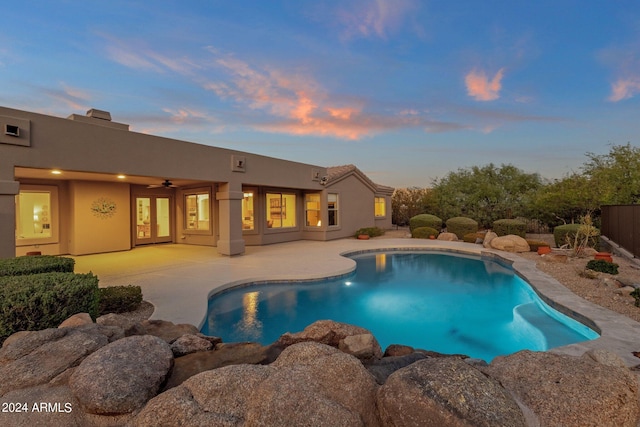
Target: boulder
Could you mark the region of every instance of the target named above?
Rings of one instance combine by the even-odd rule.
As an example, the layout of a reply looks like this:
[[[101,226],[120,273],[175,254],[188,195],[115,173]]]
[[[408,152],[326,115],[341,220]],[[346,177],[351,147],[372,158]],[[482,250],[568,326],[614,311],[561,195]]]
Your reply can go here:
[[[384,357],[371,363],[366,365],[367,370],[373,375],[377,383],[381,385],[385,383],[389,376],[396,371],[409,365],[419,360],[429,357],[423,353],[417,352],[412,353],[399,356],[392,356]]]
[[[525,239],[519,236],[515,235],[507,235],[493,238],[490,242],[491,248],[504,251],[517,253],[522,252],[529,252],[530,250],[529,245]]]
[[[498,382],[487,377],[483,373],[458,358],[435,358],[418,361],[393,373],[378,391],[377,403],[383,426],[484,426],[491,427],[498,426],[513,427],[526,425],[526,420],[518,405]]]
[[[234,365],[204,372],[190,378],[180,385],[152,399],[131,422],[135,426],[186,425],[206,425],[227,426],[258,425],[273,426],[277,425],[336,426],[379,425],[375,407],[376,383],[358,359],[329,346],[312,342],[304,342],[287,347],[273,364],[267,366],[257,365]]]
[[[164,388],[166,390],[179,385],[189,378],[202,372],[230,365],[247,364],[264,364],[272,362],[277,358],[280,350],[272,347],[265,347],[256,343],[233,343],[219,345],[215,350],[192,353],[175,359],[173,368]]]
[[[126,337],[104,347],[84,359],[69,379],[69,385],[75,397],[86,412],[97,414],[124,414],[129,413],[141,407],[151,398],[157,394],[173,365],[173,355],[168,344],[158,337],[147,335]]]
[[[338,348],[345,353],[350,354],[364,361],[379,359],[382,357],[382,353],[381,348],[374,336],[369,333],[365,334],[361,334],[348,336],[341,340],[340,340]]]
[[[409,346],[396,344],[391,344],[386,348],[384,352],[383,357],[398,356],[404,356],[412,353],[415,351],[414,348]]]
[[[538,416],[541,426],[636,426],[640,417],[640,410],[638,398],[638,384],[632,373],[609,356],[597,351],[577,357],[544,352],[534,352],[525,350],[508,356],[497,357],[483,371],[497,380],[524,404]],[[593,359],[607,360],[606,365]]]
[[[448,241],[458,241],[458,238],[456,234],[455,233],[443,232],[438,235],[437,240]]]
[[[89,314],[87,313],[78,313],[71,316],[62,322],[57,328],[71,327],[80,326],[94,323]]]
[[[135,418],[131,424],[135,426],[197,425],[228,426],[239,426],[244,425],[250,395],[254,393],[257,386],[269,376],[273,368],[266,366],[245,364],[229,366],[207,371],[190,378],[181,385],[165,392],[150,400]]]
[[[276,361],[269,366],[277,370],[257,386],[249,401],[249,406],[246,417],[247,425],[272,425],[345,426],[364,425],[373,426],[378,425],[375,404],[376,383],[358,359],[329,346],[313,342],[305,342],[285,348]]]
[[[142,326],[141,322],[135,320],[117,313],[108,313],[108,314],[101,316],[96,319],[96,323],[101,325],[108,326],[116,326],[122,328],[124,332],[125,336],[140,335],[144,335],[147,333],[146,329]]]
[[[171,349],[175,357],[178,357],[197,352],[210,350],[215,346],[212,342],[199,336],[192,334],[186,334],[179,337],[171,344]]]
[[[485,235],[483,242],[483,247],[488,248],[488,249],[491,248],[491,242],[494,238],[498,237],[496,233],[492,231],[488,231]]]
[[[175,324],[171,322],[162,320],[143,320],[141,323],[147,334],[159,337],[168,343],[170,343],[181,336],[187,334],[198,334],[199,330],[194,326],[190,324]]]
[[[288,332],[284,334],[277,340],[275,344],[283,347],[286,347],[297,343],[311,341],[328,345],[339,349],[341,341],[350,336],[354,336],[364,334],[371,334],[367,329],[360,327],[330,320],[319,320],[308,326],[301,332],[292,334]],[[371,350],[378,358],[382,356],[382,350],[377,341],[372,335],[373,340],[372,346],[375,347]]]
[[[70,367],[76,366],[86,357],[100,348],[108,344],[108,339],[105,335],[91,331],[81,331],[75,328],[64,328],[60,329],[49,329],[32,332],[12,342],[0,350],[0,397],[12,390],[29,387],[45,383],[49,381]]]

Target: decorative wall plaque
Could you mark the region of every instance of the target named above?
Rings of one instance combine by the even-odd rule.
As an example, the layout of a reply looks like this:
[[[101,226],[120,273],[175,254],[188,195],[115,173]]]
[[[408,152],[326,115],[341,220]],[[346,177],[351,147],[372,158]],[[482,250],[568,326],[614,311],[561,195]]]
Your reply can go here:
[[[105,197],[101,197],[92,202],[91,206],[91,210],[93,214],[97,217],[102,219],[106,219],[112,217],[116,213],[117,207],[116,203],[112,199]]]

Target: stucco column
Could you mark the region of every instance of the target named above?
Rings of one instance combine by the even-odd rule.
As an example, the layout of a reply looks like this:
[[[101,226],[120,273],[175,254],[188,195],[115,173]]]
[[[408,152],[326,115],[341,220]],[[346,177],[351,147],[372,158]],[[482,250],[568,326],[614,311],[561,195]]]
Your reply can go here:
[[[15,181],[8,181],[0,180],[0,258],[11,258],[15,257],[16,250],[15,243],[15,195],[19,193],[19,182]]]
[[[230,183],[220,184],[219,190],[216,194],[216,198],[219,206],[219,216],[218,221],[219,239],[217,243],[218,253],[225,255],[236,255],[244,253],[245,245],[242,235],[242,209],[243,191],[237,189]]]

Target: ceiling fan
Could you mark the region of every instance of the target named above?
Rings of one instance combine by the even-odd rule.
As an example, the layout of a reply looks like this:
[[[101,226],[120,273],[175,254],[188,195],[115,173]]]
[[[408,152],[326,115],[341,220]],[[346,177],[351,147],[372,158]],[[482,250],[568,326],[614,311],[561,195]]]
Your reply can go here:
[[[161,184],[150,185],[146,187],[149,188],[161,188],[159,187],[168,188],[177,188],[178,186],[173,184],[169,179],[165,179]]]

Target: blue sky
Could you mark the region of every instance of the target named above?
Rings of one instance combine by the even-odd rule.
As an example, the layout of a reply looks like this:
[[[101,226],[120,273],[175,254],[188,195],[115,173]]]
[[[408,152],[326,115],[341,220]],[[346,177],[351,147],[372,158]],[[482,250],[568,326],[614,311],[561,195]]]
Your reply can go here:
[[[325,166],[354,163],[378,183],[399,187],[430,185],[433,179],[463,167],[506,163],[548,178],[559,178],[583,165],[586,152],[608,153],[610,144],[640,143],[640,2],[623,0],[455,1],[407,0],[157,1],[13,1],[5,2],[0,38],[0,105],[64,117],[94,108],[110,111],[115,121],[131,124],[132,130]]]

